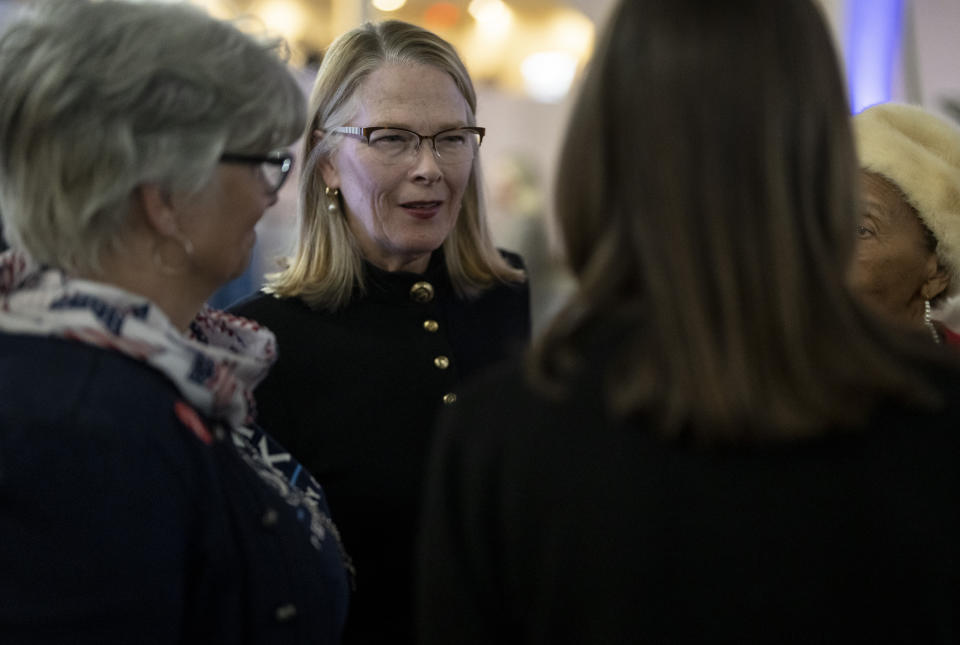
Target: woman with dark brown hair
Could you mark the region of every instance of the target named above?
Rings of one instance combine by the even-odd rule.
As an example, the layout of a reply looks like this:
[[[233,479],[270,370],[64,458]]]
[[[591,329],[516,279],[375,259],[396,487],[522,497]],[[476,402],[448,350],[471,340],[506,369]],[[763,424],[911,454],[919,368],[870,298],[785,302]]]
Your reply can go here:
[[[858,183],[848,107],[829,32],[811,0],[626,0],[617,9],[582,88],[560,164],[557,199],[560,226],[579,290],[525,362],[492,374],[461,395],[460,407],[445,417],[435,446],[421,533],[419,616],[423,643],[753,643],[952,642],[956,639],[960,538],[960,437],[959,372],[943,361],[927,338],[888,327],[861,308],[844,283],[854,244]]]

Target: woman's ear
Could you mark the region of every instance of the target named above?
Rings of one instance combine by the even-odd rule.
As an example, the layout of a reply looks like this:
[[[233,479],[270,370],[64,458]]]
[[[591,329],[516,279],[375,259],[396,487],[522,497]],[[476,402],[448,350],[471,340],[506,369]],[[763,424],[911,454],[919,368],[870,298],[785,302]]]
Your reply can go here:
[[[135,192],[135,199],[144,216],[144,220],[149,228],[164,237],[175,237],[180,235],[180,228],[170,191],[157,184],[150,184],[139,185]]]
[[[317,167],[326,186],[332,189],[336,189],[340,187],[340,181],[339,174],[333,161],[334,151],[322,157],[318,162]],[[311,145],[315,147],[319,145],[324,136],[323,131],[316,129],[312,133],[312,138]]]
[[[328,156],[320,160],[317,166],[325,185],[332,189],[339,189],[341,184],[340,181],[339,173],[332,159]]]
[[[935,254],[931,254],[928,263],[928,277],[921,287],[921,294],[924,300],[933,300],[946,291],[950,283],[950,273],[948,269],[941,264]]]

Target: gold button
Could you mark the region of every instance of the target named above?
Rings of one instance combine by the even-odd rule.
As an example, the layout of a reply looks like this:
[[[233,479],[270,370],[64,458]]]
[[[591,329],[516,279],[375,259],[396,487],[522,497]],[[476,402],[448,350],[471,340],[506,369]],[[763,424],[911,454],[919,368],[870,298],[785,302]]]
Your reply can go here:
[[[275,617],[278,622],[287,622],[296,617],[298,612],[296,606],[293,604],[289,603],[277,607],[275,611]]]
[[[271,527],[275,526],[278,522],[279,518],[278,512],[274,509],[268,508],[263,515],[261,519],[263,527]]]
[[[439,324],[434,320],[428,320],[424,320],[423,327],[426,331],[433,333],[437,332],[439,328]]]
[[[415,283],[410,290],[410,297],[414,302],[422,304],[430,302],[434,297],[434,288],[429,282],[423,281]]]
[[[448,357],[442,355],[435,357],[434,362],[435,366],[439,369],[444,370],[449,367],[450,361]]]
[[[449,405],[455,403],[457,399],[457,395],[454,393],[446,393],[442,399],[444,404]]]

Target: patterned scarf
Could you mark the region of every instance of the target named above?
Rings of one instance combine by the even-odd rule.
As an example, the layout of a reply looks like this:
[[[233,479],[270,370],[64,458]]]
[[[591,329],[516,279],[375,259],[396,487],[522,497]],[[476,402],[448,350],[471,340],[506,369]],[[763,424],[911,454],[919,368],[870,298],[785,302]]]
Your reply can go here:
[[[184,405],[175,409],[181,421],[206,443],[229,436],[243,461],[290,505],[308,512],[298,514],[314,547],[321,550],[329,535],[334,538],[346,568],[352,575],[352,566],[341,545],[338,532],[325,511],[322,488],[294,458],[254,423],[253,389],[265,376],[276,359],[276,345],[273,333],[255,322],[204,306],[191,323],[187,334],[180,332],[159,308],[143,297],[106,284],[66,276],[61,270],[40,267],[25,253],[10,250],[0,255],[0,332],[58,337],[117,351],[145,363],[166,375],[194,409],[230,430],[225,434],[219,424],[211,434],[197,414]]]
[[[253,389],[266,375],[276,358],[275,336],[269,330],[251,321],[205,306],[191,323],[188,334],[181,333],[160,309],[144,298],[106,284],[68,277],[59,270],[40,268],[25,254],[13,250],[0,255],[0,330],[10,333],[62,337],[121,352],[146,363],[172,380],[187,401],[206,416],[240,427],[253,421]]]

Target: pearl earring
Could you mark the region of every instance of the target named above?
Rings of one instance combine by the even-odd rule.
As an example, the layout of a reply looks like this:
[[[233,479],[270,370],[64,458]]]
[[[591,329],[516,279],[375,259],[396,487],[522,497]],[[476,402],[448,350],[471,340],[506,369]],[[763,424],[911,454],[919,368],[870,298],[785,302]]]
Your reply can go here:
[[[331,189],[328,185],[325,189],[325,194],[327,201],[327,210],[332,214],[336,213],[339,209],[339,203],[340,191],[336,188]]]

